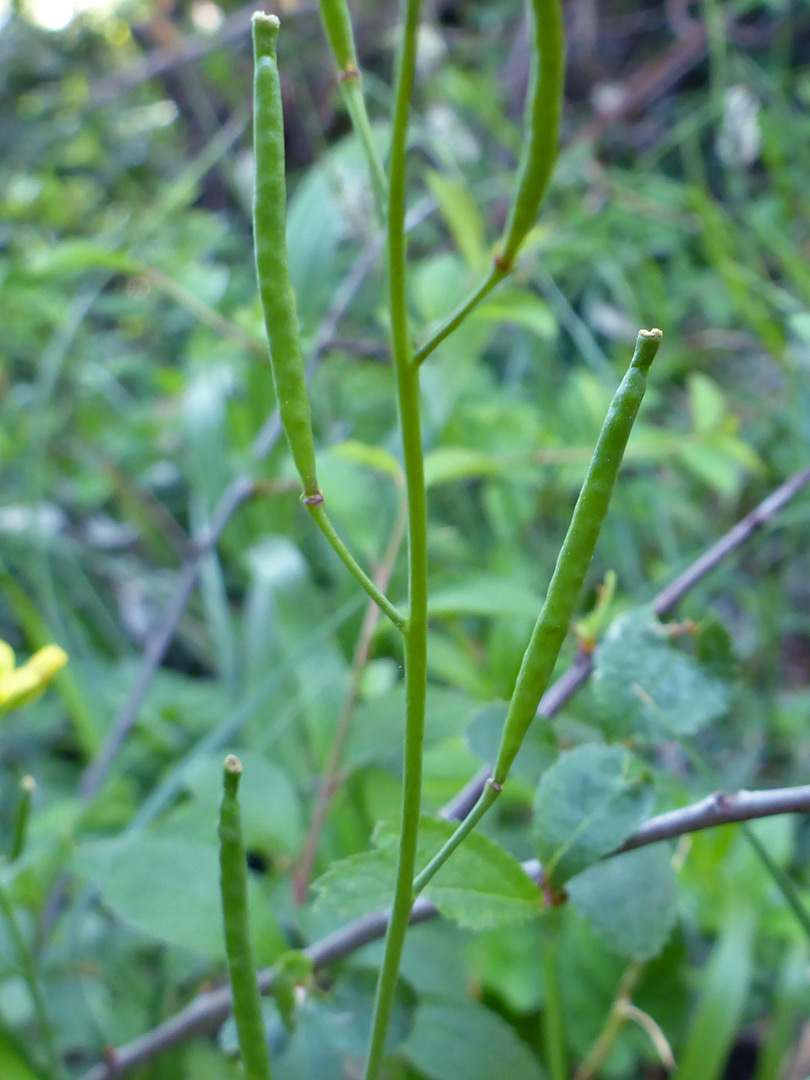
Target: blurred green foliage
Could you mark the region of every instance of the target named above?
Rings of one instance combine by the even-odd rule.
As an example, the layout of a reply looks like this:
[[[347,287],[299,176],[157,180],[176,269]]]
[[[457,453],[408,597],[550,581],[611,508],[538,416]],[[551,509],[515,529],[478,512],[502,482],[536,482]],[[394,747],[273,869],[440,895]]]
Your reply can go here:
[[[0,741],[0,837],[11,830],[20,776],[37,777],[28,846],[1,881],[35,954],[56,1040],[72,1076],[166,1017],[223,970],[215,865],[217,785],[223,750],[237,748],[245,766],[243,815],[251,854],[255,945],[262,964],[340,924],[327,904],[297,905],[291,886],[347,689],[365,602],[300,509],[283,440],[258,460],[249,448],[274,407],[250,249],[249,49],[245,33],[142,83],[130,76],[164,30],[199,35],[200,5],[81,17],[56,34],[11,15],[0,30],[3,153],[0,159],[0,467],[0,635],[24,655],[54,640],[71,656],[54,692],[4,721]],[[666,338],[589,579],[584,615],[608,569],[618,575],[612,614],[638,607],[784,477],[807,463],[810,446],[810,139],[808,2],[705,4],[710,46],[687,76],[593,134],[590,92],[628,79],[673,37],[662,9],[617,1],[600,10],[597,86],[573,43],[563,151],[543,214],[515,275],[425,364],[423,375],[432,593],[425,810],[433,814],[491,754],[508,696],[599,426],[639,326],[660,325]],[[530,815],[540,774],[609,739],[633,739],[645,775],[615,777],[617,799],[654,780],[656,810],[705,795],[707,771],[725,789],[802,783],[810,760],[810,562],[806,497],[690,593],[678,614],[731,639],[651,644],[649,678],[669,680],[671,713],[616,715],[626,654],[615,635],[652,633],[635,612],[601,646],[606,679],[581,693],[524,751],[489,833],[520,860],[536,855]],[[671,936],[624,948],[598,899],[621,889],[620,861],[585,871],[560,914],[557,961],[568,1060],[583,1062],[600,1033],[630,962],[643,956],[632,1002],[659,1025],[676,1055],[679,1080],[716,1079],[750,1034],[756,1080],[778,1080],[809,1002],[804,935],[772,879],[734,827],[698,834],[678,846],[670,888],[668,848],[644,853]],[[398,516],[402,485],[371,196],[312,12],[289,12],[281,44],[291,165],[288,245],[306,346],[320,349],[311,384],[322,484],[339,528],[365,565],[381,558]],[[520,15],[515,4],[443,5],[425,31],[412,143],[411,303],[415,326],[439,320],[477,281],[503,220],[519,138]],[[443,922],[414,930],[406,946],[390,1076],[441,1079],[541,1075],[547,923],[537,920],[476,932]],[[396,638],[380,624],[316,859],[316,875],[351,855],[364,862],[372,908],[378,863],[389,864],[385,829],[369,855],[373,827],[397,816],[402,692]],[[344,1077],[363,1052],[379,946],[368,946],[297,996],[297,1027],[268,1003],[271,1044],[280,1078]],[[140,654],[158,631],[190,544],[205,536],[221,494],[241,474],[258,484],[201,564],[200,580],[131,732],[98,796],[80,799],[77,782],[131,691]],[[0,1075],[40,1077],[36,1016],[7,927],[0,925]],[[393,5],[357,16],[372,118],[385,147]],[[237,1076],[227,1024],[218,1041],[196,1041],[141,1070],[142,1078]],[[808,900],[810,831],[802,820],[772,819],[755,831]],[[644,1025],[624,1023],[599,1075],[630,1079],[659,1060]],[[485,915],[455,886],[444,890],[449,912]],[[64,873],[69,884],[56,919],[47,904]],[[332,326],[330,308],[352,283],[352,301]],[[404,562],[398,559],[388,595],[404,596]]]

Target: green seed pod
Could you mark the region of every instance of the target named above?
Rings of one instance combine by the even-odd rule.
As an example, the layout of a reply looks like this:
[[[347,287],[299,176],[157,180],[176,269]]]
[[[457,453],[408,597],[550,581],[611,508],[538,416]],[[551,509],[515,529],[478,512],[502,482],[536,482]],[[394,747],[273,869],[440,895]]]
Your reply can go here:
[[[12,845],[9,854],[9,862],[13,862],[22,855],[26,845],[28,834],[28,827],[33,796],[36,789],[36,784],[33,776],[27,775],[22,778],[19,787],[19,795],[15,814]]]
[[[560,0],[532,0],[532,67],[524,123],[524,137],[517,182],[517,188],[496,265],[508,272],[527,233],[534,223],[556,160],[564,85],[564,25]]]
[[[286,239],[286,187],[282,101],[276,54],[276,47],[280,23],[275,16],[258,12],[253,15],[253,34],[255,63],[254,86],[254,146],[255,156],[254,243],[258,281],[271,353],[271,362],[281,419],[304,490],[304,499],[316,502],[321,500],[317,479],[311,416],[294,294],[289,272]]]
[[[345,0],[319,0],[320,15],[326,35],[334,55],[342,78],[357,77],[359,73],[353,32],[349,10]]]
[[[250,937],[248,917],[246,853],[243,840],[238,792],[242,766],[238,758],[230,754],[225,762],[223,788],[219,822],[221,895],[226,948],[233,998],[233,1008],[246,1080],[270,1080],[270,1062]]]
[[[553,574],[543,606],[524,657],[510,704],[491,782],[497,790],[502,784],[533,720],[542,695],[547,687],[573,616],[577,599],[583,584],[608,507],[626,446],[646,389],[647,374],[660,345],[661,330],[640,331],[631,364],[610,405]]]

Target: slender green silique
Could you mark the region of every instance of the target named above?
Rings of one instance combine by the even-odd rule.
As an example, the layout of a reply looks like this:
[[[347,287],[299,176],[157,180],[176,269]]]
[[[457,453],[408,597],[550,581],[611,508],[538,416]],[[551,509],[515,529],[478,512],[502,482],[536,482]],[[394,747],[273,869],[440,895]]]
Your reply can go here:
[[[319,7],[323,26],[337,65],[343,98],[354,130],[360,142],[367,164],[378,213],[384,217],[386,201],[386,182],[385,173],[374,142],[362,87],[362,80],[358,62],[350,14],[346,0],[319,0]]]
[[[237,757],[229,755],[225,762],[219,824],[221,897],[226,948],[233,1000],[233,1008],[246,1080],[271,1080],[270,1063],[249,929],[247,889],[248,879],[246,852],[243,840],[238,790],[243,767]]]
[[[560,0],[531,0],[532,61],[524,124],[524,134],[515,192],[506,226],[492,268],[480,286],[448,316],[415,353],[414,362],[420,364],[457,328],[478,305],[511,271],[522,243],[535,221],[556,160],[564,89],[565,57],[564,24]]]
[[[23,853],[27,839],[32,800],[36,785],[32,776],[26,775],[20,781],[18,802],[15,813],[11,847],[9,854],[9,861],[13,862]]]
[[[255,160],[254,243],[257,274],[270,349],[272,368],[281,419],[294,461],[302,482],[305,499],[319,498],[311,415],[295,300],[288,264],[286,236],[286,193],[283,115],[276,51],[280,22],[275,16],[258,12],[253,15],[254,71],[254,146]]]
[[[364,1075],[365,1080],[376,1080],[381,1067],[398,978],[399,968],[413,900],[413,881],[416,859],[421,795],[427,671],[427,508],[420,418],[419,369],[412,362],[407,312],[405,227],[407,140],[409,109],[415,78],[416,52],[421,0],[403,0],[402,33],[397,60],[389,171],[389,198],[387,224],[388,281],[392,355],[395,369],[402,438],[408,513],[409,617],[404,637],[406,702],[402,818],[393,904],[386,936],[383,961],[378,980],[370,1040]]]
[[[498,258],[501,264],[510,269],[529,230],[534,224],[553,169],[557,154],[564,84],[564,65],[565,53],[564,24],[560,0],[532,0],[532,66],[524,126],[525,132],[515,194]]]
[[[22,975],[27,985],[33,1004],[44,1055],[48,1062],[49,1074],[52,1080],[61,1080],[64,1073],[37,968],[33,955],[18,922],[13,904],[6,892],[4,884],[0,880],[0,912],[6,924],[9,936],[13,944]]]
[[[493,773],[472,811],[414,881],[414,894],[419,893],[491,807],[499,794],[536,713],[540,700],[551,679],[558,656],[572,620],[577,602],[610,501],[626,446],[646,389],[648,372],[660,345],[662,335],[659,329],[639,332],[631,364],[612,401],[605,420],[547,591],[547,595],[523,659],[509,707]]]
[[[280,24],[275,16],[257,12],[253,17],[254,65],[254,147],[256,166],[254,210],[254,242],[257,273],[270,348],[272,368],[281,420],[303,487],[303,502],[341,559],[362,586],[401,630],[405,621],[354,559],[328,520],[317,480],[314,442],[304,360],[301,346],[295,298],[289,272],[286,239],[286,186],[282,103],[276,51]]]

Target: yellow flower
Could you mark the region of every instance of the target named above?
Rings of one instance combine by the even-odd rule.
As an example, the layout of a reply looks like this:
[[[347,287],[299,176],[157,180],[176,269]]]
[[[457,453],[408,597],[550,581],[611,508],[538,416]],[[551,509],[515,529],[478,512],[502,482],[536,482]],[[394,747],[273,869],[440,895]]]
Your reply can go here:
[[[67,662],[68,658],[64,650],[54,644],[48,645],[39,650],[21,667],[15,668],[14,652],[6,642],[0,640],[0,714],[27,704],[35,700],[44,690],[48,684]]]

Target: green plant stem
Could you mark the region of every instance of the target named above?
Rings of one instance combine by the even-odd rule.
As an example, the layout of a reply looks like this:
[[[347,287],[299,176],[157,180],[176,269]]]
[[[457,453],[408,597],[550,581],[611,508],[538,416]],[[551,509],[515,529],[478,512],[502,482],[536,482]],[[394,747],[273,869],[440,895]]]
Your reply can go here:
[[[535,716],[539,702],[552,677],[559,653],[573,618],[576,603],[606,515],[627,442],[644,395],[648,371],[660,345],[662,334],[658,329],[640,332],[630,366],[612,401],[605,420],[547,591],[547,595],[524,656],[510,703],[492,776],[471,812],[417,877],[414,886],[416,895],[420,892],[493,804],[501,791],[515,757]]]
[[[398,977],[400,960],[411,913],[421,798],[427,667],[427,508],[421,435],[418,367],[412,364],[407,311],[405,230],[407,139],[409,108],[415,77],[416,52],[421,0],[404,0],[402,35],[397,64],[390,158],[390,173],[387,230],[388,278],[392,355],[395,366],[408,506],[409,618],[405,636],[405,678],[406,694],[405,745],[402,800],[402,820],[393,904],[377,988],[368,1054],[364,1074],[366,1080],[376,1080],[383,1058]]]
[[[377,604],[401,633],[406,634],[409,621],[388,599],[381,590],[359,565],[337,533],[327,515],[322,502],[306,504],[312,518],[346,567],[368,594]]]
[[[16,917],[13,905],[6,892],[4,885],[0,881],[0,911],[5,921],[16,951],[21,970],[32,1000],[51,1080],[59,1080],[64,1074],[46,1004],[45,999],[31,951],[28,947]]]
[[[547,935],[543,950],[543,967],[545,998],[543,1008],[543,1021],[548,1069],[551,1080],[567,1080],[568,1076],[563,1020],[556,960],[559,937],[559,912],[551,911],[548,914]]]
[[[601,1069],[606,1058],[613,1046],[627,1018],[624,1006],[630,1002],[630,998],[641,972],[641,966],[637,963],[632,963],[625,972],[620,983],[618,991],[602,1028],[585,1060],[576,1071],[574,1080],[595,1080]]]
[[[493,263],[488,275],[470,296],[460,304],[458,308],[448,316],[430,336],[415,352],[413,358],[413,363],[419,365],[452,333],[508,274],[508,270],[497,263]]]
[[[387,196],[387,183],[384,169],[375,144],[367,110],[365,96],[363,92],[361,79],[359,72],[355,74],[343,74],[341,81],[341,91],[353,128],[362,148],[368,170],[376,208],[381,220],[385,219]]]
[[[229,755],[225,762],[219,824],[220,849],[221,895],[226,948],[233,998],[233,1008],[246,1080],[270,1080],[270,1060],[249,930],[247,887],[247,861],[243,838],[238,793],[242,765],[235,756]]]
[[[21,779],[19,790],[19,798],[15,814],[12,845],[9,854],[9,861],[14,862],[23,852],[27,839],[31,805],[33,796],[36,786],[34,779],[29,774]]]

